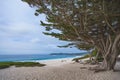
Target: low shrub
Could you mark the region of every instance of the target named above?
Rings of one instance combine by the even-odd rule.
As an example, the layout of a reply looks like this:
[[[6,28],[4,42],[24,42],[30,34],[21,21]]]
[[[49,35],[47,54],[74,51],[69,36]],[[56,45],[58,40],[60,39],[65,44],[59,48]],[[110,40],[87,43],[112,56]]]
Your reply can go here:
[[[30,67],[39,66],[40,67],[45,66],[45,64],[41,64],[37,62],[0,62],[0,69],[2,69],[7,68],[11,66],[22,67]]]

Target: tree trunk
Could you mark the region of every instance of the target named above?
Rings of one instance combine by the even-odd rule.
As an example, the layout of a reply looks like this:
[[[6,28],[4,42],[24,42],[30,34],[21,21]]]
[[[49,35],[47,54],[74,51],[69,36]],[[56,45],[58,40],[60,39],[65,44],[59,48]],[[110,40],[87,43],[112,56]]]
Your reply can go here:
[[[104,61],[103,62],[103,69],[108,70],[114,70],[114,67],[116,63],[116,60],[118,56],[118,52],[116,53],[112,53],[105,57]]]
[[[108,70],[114,70],[114,67],[116,63],[116,60],[119,54],[120,50],[120,44],[119,46],[120,40],[120,34],[116,36],[113,43],[112,44],[114,45],[112,45],[110,50],[109,48],[105,56],[104,55],[103,67],[102,65],[103,69]]]

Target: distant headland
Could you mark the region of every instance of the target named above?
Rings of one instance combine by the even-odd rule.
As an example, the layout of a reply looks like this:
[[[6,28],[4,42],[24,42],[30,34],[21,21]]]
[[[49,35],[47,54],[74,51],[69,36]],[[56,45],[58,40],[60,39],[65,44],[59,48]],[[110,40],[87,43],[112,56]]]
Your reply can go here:
[[[50,55],[83,55],[89,53],[87,52],[84,52],[80,53],[50,53]]]

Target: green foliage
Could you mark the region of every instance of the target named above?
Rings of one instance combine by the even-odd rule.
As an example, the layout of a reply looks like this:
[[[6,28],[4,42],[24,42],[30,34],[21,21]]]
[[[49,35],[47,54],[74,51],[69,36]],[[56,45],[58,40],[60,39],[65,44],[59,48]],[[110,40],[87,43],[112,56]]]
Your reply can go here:
[[[90,54],[87,54],[83,56],[78,58],[75,58],[72,60],[78,62],[78,60],[84,59],[92,57],[96,57],[97,53],[97,49],[93,50]],[[102,56],[98,56],[96,60],[99,62],[103,61],[103,57]]]
[[[78,62],[78,60],[89,58],[90,56],[91,55],[87,54],[83,56],[78,58],[74,58],[72,61]]]
[[[0,69],[2,69],[10,67],[12,65],[5,63],[0,63]]]
[[[95,57],[96,56],[98,51],[96,50],[98,49],[96,49],[92,51],[90,55],[93,57]]]
[[[89,56],[91,55],[87,54],[83,56],[78,58],[74,58],[73,61],[84,59],[91,57]]]
[[[40,67],[45,66],[45,64],[41,64],[37,62],[0,62],[0,69],[2,69],[7,68],[11,66],[22,67],[30,67],[39,66]]]

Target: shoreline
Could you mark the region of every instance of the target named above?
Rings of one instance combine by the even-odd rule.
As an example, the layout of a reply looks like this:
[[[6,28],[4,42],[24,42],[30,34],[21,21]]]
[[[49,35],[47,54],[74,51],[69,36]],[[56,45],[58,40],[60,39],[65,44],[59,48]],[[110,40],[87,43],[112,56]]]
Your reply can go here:
[[[28,55],[24,54],[26,55],[20,54],[22,55],[1,55],[0,58],[0,62],[33,62],[37,60],[37,61],[40,60],[40,61],[45,60],[49,60],[58,59],[71,58],[76,58],[76,57],[85,55],[86,54],[76,55],[57,55],[43,54],[32,54]],[[18,57],[18,58],[17,59],[17,57]]]
[[[61,59],[68,58],[73,58],[79,56],[84,56],[82,55],[77,55],[71,56],[73,55],[69,56],[71,55],[55,55],[43,54],[39,54],[41,55],[37,54],[39,55],[33,54],[31,55],[4,55],[0,56],[0,62],[22,62],[20,61],[25,62],[29,62],[27,61],[31,62],[32,60],[32,62],[38,60],[42,60],[40,61],[45,60]],[[20,58],[17,58],[18,57]]]
[[[37,60],[33,62],[38,62],[44,64],[46,64],[46,66],[55,66],[53,67],[57,66],[55,67],[60,66],[66,64],[72,63],[72,60],[76,57],[71,57],[73,58],[63,58],[55,59],[43,60]]]
[[[19,61],[22,62],[38,62],[42,64],[46,64],[46,66],[59,66],[64,64],[73,63],[72,59],[73,61],[73,59],[79,57],[83,57],[81,56],[74,56],[76,57],[72,57],[60,58],[51,59],[39,60],[31,60]]]

